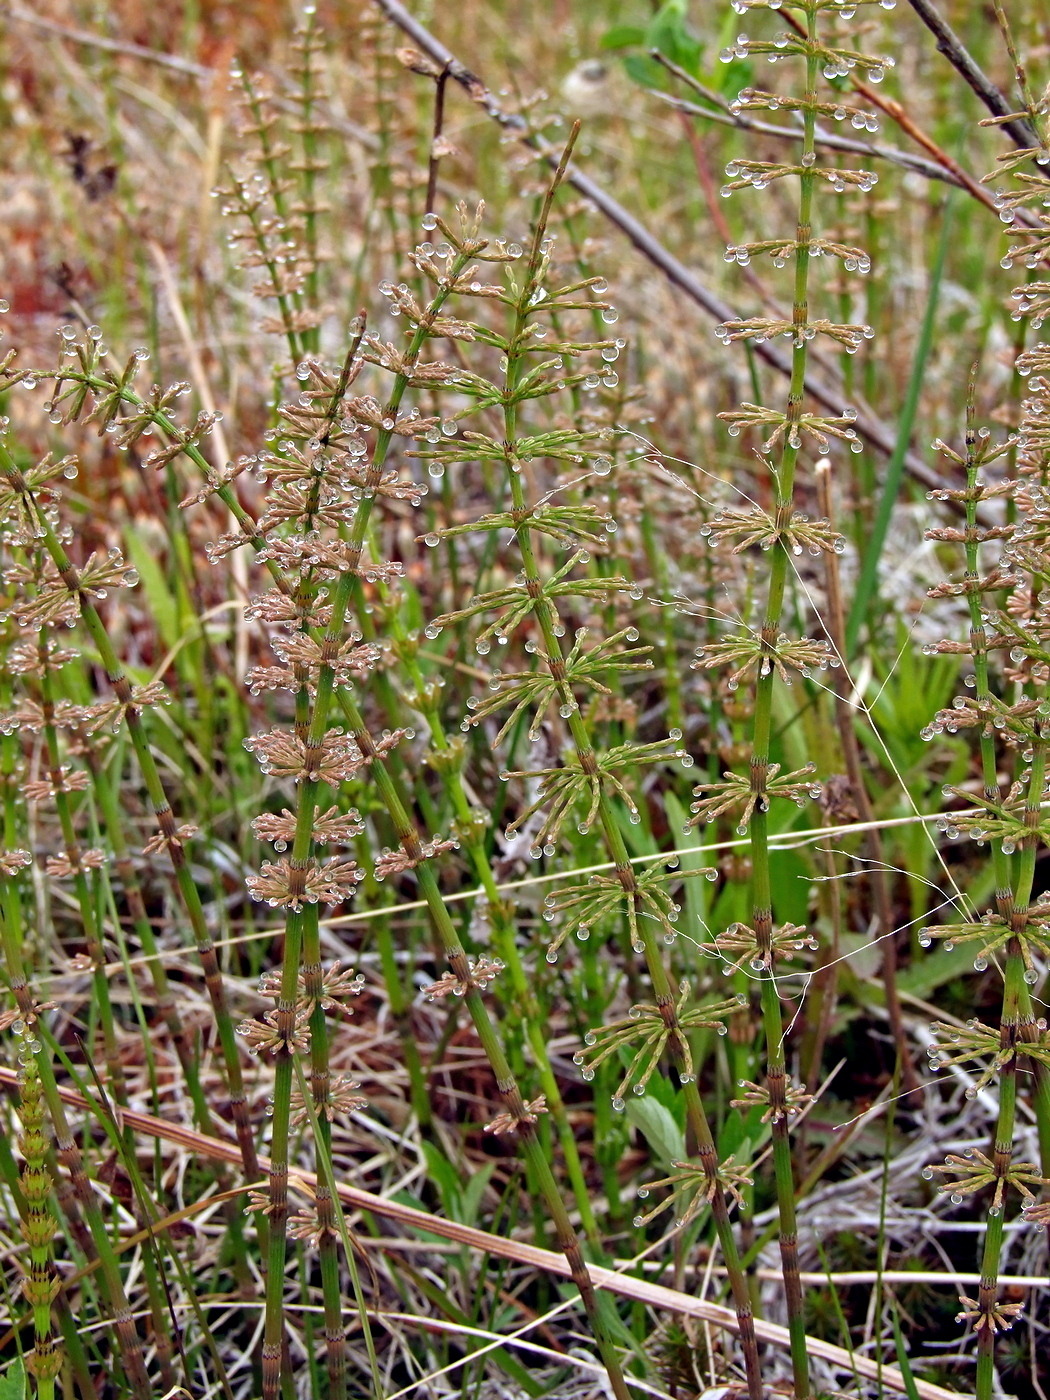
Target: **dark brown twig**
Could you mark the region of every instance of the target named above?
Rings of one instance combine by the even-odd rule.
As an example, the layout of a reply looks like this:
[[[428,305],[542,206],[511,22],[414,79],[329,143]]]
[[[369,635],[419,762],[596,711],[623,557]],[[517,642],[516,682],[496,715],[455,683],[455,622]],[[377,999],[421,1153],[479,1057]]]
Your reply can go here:
[[[445,64],[435,81],[435,98],[434,121],[428,167],[428,179],[426,195],[426,213],[433,212],[436,196],[439,164],[441,156],[441,143],[444,115],[445,92],[449,74],[448,64]]]
[[[1007,116],[1014,110],[998,87],[988,78],[970,55],[955,33],[929,0],[909,0],[913,10],[936,38],[938,51],[942,53],[956,69],[992,114],[998,117]],[[1021,117],[1003,124],[1003,128],[1019,148],[1026,149],[1039,144],[1036,134],[1028,121]]]
[[[726,126],[789,141],[802,140],[803,128],[768,122],[732,110],[727,100],[656,50],[650,50],[650,56],[675,77],[688,86],[709,105],[703,106],[655,88],[646,89],[650,96],[671,106],[678,111]],[[818,127],[814,137],[818,147],[861,155],[866,158],[898,165],[927,179],[937,180],[967,188],[991,208],[993,197],[971,178],[969,182],[955,164],[945,159],[930,160],[907,151],[842,135],[837,132]]]

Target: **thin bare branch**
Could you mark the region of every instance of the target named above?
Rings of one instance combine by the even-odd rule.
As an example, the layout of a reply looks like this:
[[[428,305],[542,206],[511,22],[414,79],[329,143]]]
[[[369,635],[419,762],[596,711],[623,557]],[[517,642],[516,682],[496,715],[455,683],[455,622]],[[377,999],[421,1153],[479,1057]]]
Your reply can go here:
[[[992,114],[998,117],[1007,116],[1014,110],[998,87],[987,77],[948,24],[929,0],[910,0],[912,8],[937,39],[937,48],[956,69]],[[1019,148],[1026,149],[1038,145],[1038,139],[1031,125],[1023,117],[1003,124],[1003,128]]]

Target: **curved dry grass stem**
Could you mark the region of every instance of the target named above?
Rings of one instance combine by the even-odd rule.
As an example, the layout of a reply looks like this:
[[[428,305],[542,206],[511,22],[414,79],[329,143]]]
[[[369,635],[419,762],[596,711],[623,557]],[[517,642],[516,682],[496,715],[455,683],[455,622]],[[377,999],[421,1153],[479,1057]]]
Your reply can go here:
[[[569,1265],[561,1255],[420,1210],[340,1182],[337,1188],[343,1205],[428,1233],[480,1252],[521,1263],[556,1276],[570,1277]],[[734,1311],[684,1293],[631,1276],[616,1269],[589,1264],[585,1265],[594,1287],[662,1311],[693,1318],[735,1333],[738,1323]],[[958,1393],[922,1380],[905,1379],[897,1367],[882,1365],[815,1337],[806,1338],[811,1354],[846,1372],[881,1381],[888,1388],[907,1396],[913,1384],[921,1400],[958,1400]],[[190,1152],[232,1163],[240,1161],[236,1146],[130,1108],[121,1114],[126,1126],[143,1135],[180,1146]],[[758,1341],[786,1350],[789,1340],[787,1328],[756,1318],[754,1325]],[[91,1112],[92,1107],[78,1091],[62,1087],[59,1094],[68,1105]],[[18,1073],[0,1065],[0,1084],[9,1089],[17,1088]],[[299,1170],[294,1174],[314,1189],[318,1181],[314,1173]],[[166,1227],[163,1219],[152,1226],[155,1232]],[[263,1173],[270,1167],[267,1159],[259,1159]],[[182,1211],[168,1218],[173,1222],[184,1217]],[[823,1273],[806,1282],[827,1280]],[[633,1268],[633,1261],[624,1261],[623,1269]],[[944,1282],[951,1282],[954,1276],[944,1276]]]

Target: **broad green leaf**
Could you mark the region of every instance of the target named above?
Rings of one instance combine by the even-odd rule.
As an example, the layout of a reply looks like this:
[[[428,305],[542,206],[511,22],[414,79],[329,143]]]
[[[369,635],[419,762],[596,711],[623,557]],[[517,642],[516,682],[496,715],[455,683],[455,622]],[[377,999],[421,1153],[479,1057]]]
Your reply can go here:
[[[132,528],[126,532],[125,539],[128,555],[140,577],[141,585],[164,645],[169,651],[181,641],[177,602],[170,589],[161,564],[145,542]]]
[[[626,25],[620,25],[609,29],[602,38],[600,47],[604,50],[640,47],[645,44],[645,28]]]
[[[3,1375],[0,1375],[0,1400],[25,1400],[28,1394],[27,1378],[25,1366],[21,1357],[16,1357]]]
[[[745,1116],[739,1109],[731,1109],[727,1115],[718,1137],[718,1151],[721,1161],[735,1154],[740,1161],[746,1161],[770,1135],[769,1125],[762,1123],[762,1105],[754,1105]]]
[[[626,1104],[625,1111],[630,1122],[642,1133],[664,1167],[670,1169],[673,1162],[684,1160],[686,1152],[684,1133],[669,1110],[650,1094],[630,1098]]]

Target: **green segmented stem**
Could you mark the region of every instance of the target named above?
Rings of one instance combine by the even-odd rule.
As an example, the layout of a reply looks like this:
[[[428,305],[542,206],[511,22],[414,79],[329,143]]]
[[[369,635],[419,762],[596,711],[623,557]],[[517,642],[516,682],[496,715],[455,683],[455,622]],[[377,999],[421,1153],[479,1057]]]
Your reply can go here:
[[[115,1022],[105,967],[105,957],[96,906],[81,857],[81,847],[76,833],[68,792],[64,779],[55,719],[54,680],[48,658],[48,633],[46,629],[41,632],[38,642],[38,661],[41,667],[40,696],[48,773],[69,867],[72,872],[74,890],[92,970],[93,1002],[101,1021],[105,1059],[114,1096],[119,1103],[127,1103],[125,1078],[116,1040]]]
[[[22,1284],[24,1295],[33,1312],[34,1349],[27,1359],[27,1368],[35,1379],[39,1400],[54,1400],[56,1378],[62,1367],[62,1353],[54,1334],[51,1312],[52,1305],[61,1287],[61,1281],[53,1266],[52,1245],[56,1222],[49,1205],[53,1184],[46,1162],[48,1138],[31,1031],[26,1028],[19,1048],[21,1101],[21,1130],[19,1145],[24,1161],[21,1178],[24,1207],[21,1222],[21,1231],[29,1252],[29,1267]]]
[[[69,594],[78,600],[82,620],[96,646],[108,679],[121,708],[150,802],[174,870],[177,887],[189,919],[215,1017],[226,1072],[230,1106],[245,1172],[253,1180],[259,1173],[233,1024],[226,1002],[222,976],[199,893],[195,885],[141,717],[133,701],[133,691],[104,624],[89,595],[81,588],[79,576],[44,511],[36,509],[40,538]],[[0,470],[13,490],[30,500],[34,500],[6,445],[0,442]]]
[[[621,1400],[630,1396],[620,1362],[568,1214],[528,1111],[478,987],[472,982],[469,964],[441,896],[437,881],[423,857],[422,845],[394,779],[379,759],[374,743],[352,696],[341,690],[340,703],[358,747],[372,767],[372,775],[406,856],[416,865],[418,882],[451,969],[465,990],[463,998],[490,1063],[508,1119],[516,1126],[526,1160],[538,1183],[589,1319],[615,1394]],[[283,1331],[282,1299],[287,1230],[287,1190],[290,1101],[293,1065],[290,1043],[295,1027],[299,969],[305,926],[305,910],[292,911],[286,923],[285,950],[280,991],[275,1010],[277,1032],[283,1043],[276,1054],[269,1208],[270,1234],[263,1349],[263,1400],[274,1400],[280,1387]],[[338,646],[357,585],[354,569],[363,552],[375,495],[365,486],[346,540],[349,567],[340,575],[324,640],[331,647]],[[290,867],[304,870],[313,850],[312,833],[319,783],[307,777],[300,785]],[[326,734],[335,687],[333,667],[321,663],[306,745],[320,747]],[[372,456],[369,476],[377,484],[390,447],[393,429],[380,429]],[[397,376],[385,415],[394,420],[408,384],[408,376]],[[422,346],[428,327],[416,326],[406,357],[412,362]],[[439,290],[429,310],[434,317],[451,289]],[[470,259],[455,259],[450,284]]]
[[[755,687],[750,786],[756,798],[749,824],[752,877],[752,924],[760,957],[768,971],[761,977],[760,994],[766,1049],[766,1083],[771,1113],[774,1172],[780,1225],[779,1234],[796,1400],[808,1400],[810,1385],[798,1255],[795,1195],[787,1103],[788,1080],[780,999],[773,974],[771,873],[768,840],[768,800],[766,790],[769,768],[775,671],[772,661],[780,631],[790,560],[782,535],[794,512],[794,485],[798,454],[797,424],[802,410],[808,353],[803,331],[809,320],[808,302],[811,226],[815,177],[811,168],[815,158],[816,88],[820,70],[815,5],[806,7],[806,83],[798,213],[794,261],[792,321],[795,330],[782,453],[778,467],[773,471],[775,540],[771,552],[770,571],[761,635],[763,659]]]
[[[687,1050],[683,1032],[678,1024],[675,997],[654,935],[641,920],[639,926],[654,997],[667,1030],[669,1051],[679,1069],[689,1123],[705,1175],[715,1224],[737,1314],[751,1400],[761,1400],[764,1394],[750,1295],[732,1229],[725,1193],[717,1176],[719,1164],[717,1150],[694,1076],[686,1072]],[[531,301],[539,288],[543,256],[541,249],[554,195],[567,167],[572,145],[570,140],[542,208],[531,248],[528,275],[518,300],[508,353],[504,389],[504,440],[510,450],[505,458],[514,511],[523,522],[515,530],[527,590],[535,600],[534,614],[541,631],[551,676],[565,680],[565,653],[556,628],[560,622],[553,602],[543,595],[538,563],[528,522],[529,516],[519,464],[511,453],[518,434],[516,389],[525,366],[524,345]],[[597,814],[626,901],[633,902],[637,889],[634,868],[605,790],[599,787]],[[576,705],[566,719],[582,772],[597,775],[598,761],[585,719]]]

